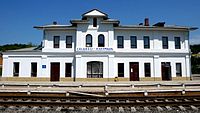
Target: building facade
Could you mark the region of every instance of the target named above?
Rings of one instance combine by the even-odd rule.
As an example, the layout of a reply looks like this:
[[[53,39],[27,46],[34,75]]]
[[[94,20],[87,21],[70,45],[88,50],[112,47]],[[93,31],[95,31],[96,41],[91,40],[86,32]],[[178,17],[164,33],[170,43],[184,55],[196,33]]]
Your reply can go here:
[[[116,76],[119,81],[132,81],[149,80],[153,81],[158,80],[190,80],[191,74],[189,39],[189,34],[190,30],[194,30],[197,28],[176,26],[168,26],[163,22],[159,22],[151,26],[149,24],[149,20],[146,18],[144,23],[137,25],[120,25],[118,20],[108,18],[108,15],[96,9],[87,12],[82,15],[82,19],[78,20],[71,20],[71,25],[60,25],[55,22],[52,25],[38,26],[33,27],[43,31],[43,36],[42,47],[27,51],[12,51],[3,53],[3,76],[4,80],[36,80],[59,81],[80,81],[84,80],[89,81],[113,81]]]

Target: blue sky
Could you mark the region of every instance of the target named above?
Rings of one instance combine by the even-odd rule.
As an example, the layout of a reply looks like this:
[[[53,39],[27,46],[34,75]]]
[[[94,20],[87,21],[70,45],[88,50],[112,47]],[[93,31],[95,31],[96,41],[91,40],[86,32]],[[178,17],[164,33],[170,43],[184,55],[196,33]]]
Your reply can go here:
[[[96,8],[108,14],[109,17],[120,20],[120,23],[124,25],[133,24],[138,24],[143,22],[144,18],[148,17],[151,25],[159,21],[165,21],[169,25],[178,25],[187,26],[200,27],[200,0],[0,0],[0,45],[16,43],[27,43],[31,42],[34,44],[40,44],[42,37],[42,31],[37,30],[33,28],[33,26],[49,24],[56,20],[60,24],[71,24],[68,22],[72,19],[80,19],[82,14],[92,9]],[[195,44],[200,43],[200,31],[199,29],[190,33],[190,43]]]

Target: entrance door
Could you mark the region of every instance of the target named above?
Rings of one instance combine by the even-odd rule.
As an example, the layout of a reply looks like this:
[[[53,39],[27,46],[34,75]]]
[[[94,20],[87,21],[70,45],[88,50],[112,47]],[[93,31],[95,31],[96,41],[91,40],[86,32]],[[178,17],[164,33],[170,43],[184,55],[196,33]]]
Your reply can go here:
[[[51,63],[51,76],[50,80],[53,81],[59,81],[60,77],[60,63]]]
[[[72,69],[71,71],[72,65],[72,63],[66,63],[65,66],[65,77],[71,77],[71,73]]]
[[[130,62],[130,81],[139,81],[139,62]]]
[[[162,76],[162,80],[171,80],[172,79],[171,74],[171,67],[170,62],[162,62],[161,65]]]

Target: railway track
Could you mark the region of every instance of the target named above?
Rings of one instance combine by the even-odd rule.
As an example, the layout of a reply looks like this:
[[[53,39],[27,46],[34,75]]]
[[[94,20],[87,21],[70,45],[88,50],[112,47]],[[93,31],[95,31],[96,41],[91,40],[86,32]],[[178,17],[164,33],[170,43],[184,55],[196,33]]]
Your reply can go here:
[[[20,97],[0,97],[0,112],[10,112],[12,111],[25,112],[29,111],[34,112],[67,112],[75,113],[80,112],[94,112],[94,111],[98,113],[101,112],[103,113],[108,112],[118,113],[119,112],[123,113],[136,112],[190,112],[199,112],[200,110],[200,97],[189,96],[181,97],[183,96],[169,97],[116,97],[64,97],[54,97],[22,97],[18,96]]]
[[[57,113],[63,112],[66,113],[130,113],[134,112],[161,113],[166,113],[170,112],[177,113],[184,113],[192,112],[196,113],[200,112],[200,84],[194,83],[180,83],[146,84],[81,84],[31,84],[27,83],[23,84],[20,83],[16,84],[9,83],[4,83],[0,85],[0,113],[22,112]]]

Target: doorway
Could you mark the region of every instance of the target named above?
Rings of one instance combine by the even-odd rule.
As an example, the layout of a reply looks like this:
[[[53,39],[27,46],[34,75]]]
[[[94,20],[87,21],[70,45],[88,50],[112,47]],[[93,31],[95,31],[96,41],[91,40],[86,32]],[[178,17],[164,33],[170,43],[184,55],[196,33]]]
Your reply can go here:
[[[51,63],[51,76],[50,81],[59,81],[60,77],[60,63]]]
[[[161,62],[161,70],[162,76],[162,80],[172,80],[171,73],[171,67],[170,62]]]
[[[71,73],[72,69],[71,70],[72,66],[72,63],[65,63],[65,77],[71,77]]]
[[[139,81],[139,62],[130,62],[130,81]]]
[[[103,78],[103,62],[97,61],[90,61],[92,62],[87,62],[87,78]]]

